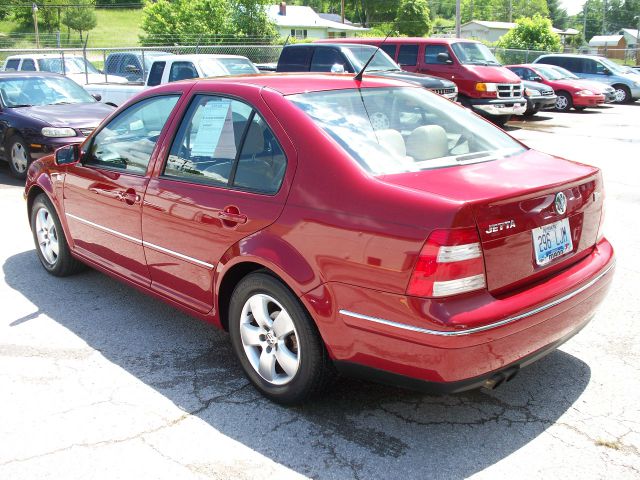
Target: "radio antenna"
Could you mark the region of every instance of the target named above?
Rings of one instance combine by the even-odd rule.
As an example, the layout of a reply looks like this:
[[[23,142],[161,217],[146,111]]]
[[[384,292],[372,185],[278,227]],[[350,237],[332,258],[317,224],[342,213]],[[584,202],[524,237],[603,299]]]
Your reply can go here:
[[[382,42],[378,46],[374,52],[367,61],[359,72],[355,75],[354,80],[360,81],[361,83],[364,72],[371,62],[380,49],[381,47],[387,40],[393,31],[394,30],[390,30]]]

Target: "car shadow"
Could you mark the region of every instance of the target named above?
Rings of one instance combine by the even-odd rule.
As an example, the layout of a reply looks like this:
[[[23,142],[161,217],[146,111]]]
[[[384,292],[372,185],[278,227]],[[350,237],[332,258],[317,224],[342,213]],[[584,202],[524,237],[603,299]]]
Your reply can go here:
[[[21,180],[17,179],[11,175],[9,167],[7,162],[0,161],[0,186],[7,186],[24,187],[25,183],[25,180]]]
[[[468,477],[498,462],[538,437],[572,406],[590,382],[591,370],[582,360],[559,350],[522,371],[514,380],[494,391],[476,391],[447,396],[433,396],[350,379],[341,379],[323,397],[299,407],[285,408],[272,403],[260,396],[246,381],[232,352],[227,334],[93,270],[66,278],[53,278],[41,268],[35,253],[31,250],[9,257],[2,267],[7,284],[34,304],[38,310],[24,317],[12,319],[10,325],[16,328],[27,322],[37,322],[41,313],[73,332],[109,360],[154,389],[183,410],[203,420],[220,432],[280,464],[313,478],[387,478],[392,468],[394,477],[414,478],[422,468],[448,478]],[[30,271],[29,281],[25,280],[24,271]]]

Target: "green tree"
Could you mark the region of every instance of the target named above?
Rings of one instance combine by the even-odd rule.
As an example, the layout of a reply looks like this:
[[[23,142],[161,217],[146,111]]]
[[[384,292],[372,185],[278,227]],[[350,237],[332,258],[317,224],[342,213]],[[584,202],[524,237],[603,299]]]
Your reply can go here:
[[[234,14],[233,18],[236,30],[236,34],[248,37],[257,37],[261,38],[270,37],[274,37],[277,33],[275,26],[269,19],[266,13],[267,6],[271,4],[271,0],[232,0],[232,6]]]
[[[497,43],[498,47],[508,49],[533,50],[542,51],[559,51],[561,48],[561,41],[559,36],[552,31],[552,26],[550,20],[539,15],[530,18],[526,17],[516,20],[517,26],[499,39]]]
[[[561,8],[559,0],[547,0],[548,9],[550,18],[554,27],[561,29],[566,29],[568,24],[568,15],[566,9]]]
[[[54,0],[38,0],[37,4],[38,10],[37,14],[39,31],[44,32],[52,32],[60,28],[61,14],[60,16],[61,9],[59,5],[68,3],[66,1]],[[30,3],[19,0],[11,0],[14,5],[10,7],[13,16],[13,20],[21,27],[32,31],[34,27],[33,13],[32,8]]]
[[[395,20],[396,27],[400,34],[419,37],[427,35],[431,29],[431,22],[427,0],[401,0]]]
[[[97,24],[97,20],[94,3],[87,0],[72,0],[75,2],[72,5],[65,8],[61,19],[61,23],[70,29],[79,32],[81,42],[83,39],[83,32],[86,32],[94,28]]]

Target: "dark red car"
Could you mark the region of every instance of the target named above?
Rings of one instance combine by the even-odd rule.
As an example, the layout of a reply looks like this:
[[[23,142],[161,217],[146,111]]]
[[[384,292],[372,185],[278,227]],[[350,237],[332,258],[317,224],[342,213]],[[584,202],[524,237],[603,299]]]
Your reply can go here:
[[[66,147],[30,166],[25,193],[38,257],[47,272],[62,277],[89,265],[229,331],[233,347],[248,377],[263,394],[284,404],[302,401],[325,386],[336,370],[394,383],[454,392],[501,383],[575,334],[588,322],[610,286],[615,261],[611,245],[602,235],[603,185],[599,169],[532,151],[475,114],[419,87],[370,76],[359,82],[350,75],[306,75],[238,77],[180,82],[148,90],[112,114],[82,145]]]
[[[568,78],[556,70],[554,66],[549,66],[541,64],[508,65],[507,67],[522,79],[540,82],[553,88],[557,96],[556,103],[556,109],[560,111],[569,111],[572,107],[576,110],[582,110],[588,107],[593,107],[604,104],[606,101],[605,95],[601,92],[601,87],[598,87],[598,91],[591,85],[581,80],[575,80]]]

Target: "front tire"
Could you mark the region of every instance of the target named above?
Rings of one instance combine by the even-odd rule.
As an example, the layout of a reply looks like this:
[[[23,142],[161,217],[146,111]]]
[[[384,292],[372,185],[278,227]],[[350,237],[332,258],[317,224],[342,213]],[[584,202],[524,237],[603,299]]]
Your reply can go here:
[[[16,178],[23,180],[26,179],[27,170],[31,162],[31,156],[27,143],[18,135],[14,135],[9,138],[5,146],[6,156],[8,160],[11,174]]]
[[[331,382],[335,371],[314,323],[301,303],[283,283],[267,273],[254,273],[244,278],[236,287],[230,300],[228,324],[233,349],[240,362],[246,376],[263,395],[278,403],[291,405],[303,402],[323,390]]]
[[[571,95],[565,92],[558,92],[556,102],[556,110],[563,112],[567,112],[573,107],[573,103]]]
[[[30,214],[30,223],[38,257],[41,263],[47,272],[55,276],[62,277],[71,275],[83,269],[84,265],[71,255],[65,235],[54,207],[46,195],[41,193],[34,200]]]
[[[628,87],[624,85],[614,85],[615,93],[616,98],[615,103],[629,103],[633,101],[632,96],[631,98],[631,93]]]

